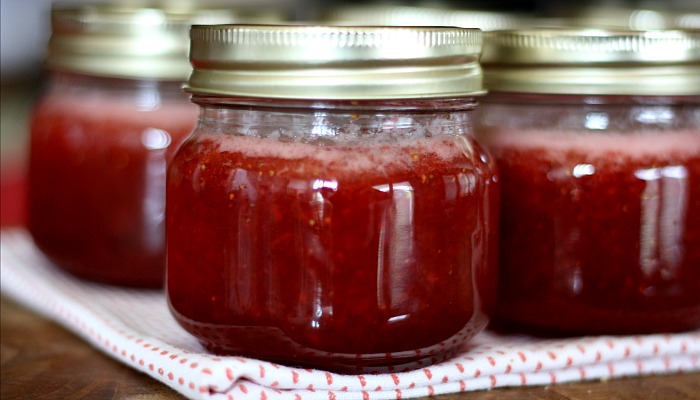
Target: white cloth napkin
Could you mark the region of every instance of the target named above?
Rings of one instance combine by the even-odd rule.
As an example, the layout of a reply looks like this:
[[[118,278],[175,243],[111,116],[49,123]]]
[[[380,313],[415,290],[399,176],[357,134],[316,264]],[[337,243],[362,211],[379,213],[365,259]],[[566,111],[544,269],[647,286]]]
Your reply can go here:
[[[54,268],[34,245],[27,232],[18,228],[0,232],[1,278],[2,294],[11,298],[58,322],[115,359],[160,381],[192,399],[263,400],[281,399],[300,400],[323,399],[397,399],[510,386],[538,385],[616,377],[700,370],[700,331],[675,334],[634,336],[603,336],[548,340],[519,335],[497,335],[487,331],[474,338],[468,351],[446,362],[413,371],[393,374],[342,375],[316,370],[288,367],[258,360],[239,357],[220,357],[210,354],[170,316],[163,292],[159,291],[117,288],[79,281]]]

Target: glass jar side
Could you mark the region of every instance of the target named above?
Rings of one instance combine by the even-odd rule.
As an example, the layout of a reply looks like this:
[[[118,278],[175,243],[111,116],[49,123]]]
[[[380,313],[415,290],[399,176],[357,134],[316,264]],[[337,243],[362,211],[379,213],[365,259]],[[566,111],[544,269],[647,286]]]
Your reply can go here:
[[[166,163],[172,158],[174,151],[194,128],[197,117],[197,108],[180,89],[180,83],[174,82],[105,78],[54,72],[50,76],[45,92],[36,105],[32,119],[29,170],[28,227],[37,245],[61,268],[81,278],[118,285],[149,287],[161,287],[164,279],[164,220]]]
[[[541,95],[496,93],[488,96],[477,111],[476,136],[491,151],[497,162],[501,179],[500,271],[499,298],[496,318],[500,325],[541,332],[575,334],[638,333],[689,330],[700,326],[700,192],[700,96],[669,97]]]
[[[176,320],[215,353],[240,354],[276,361],[349,372],[386,370],[388,365],[407,369],[413,362],[449,356],[486,325],[486,309],[492,305],[495,286],[495,242],[497,194],[493,162],[474,140],[467,110],[473,106],[468,101],[436,102],[336,102],[323,105],[299,102],[283,108],[265,105],[204,104],[198,128],[179,151],[167,174],[168,299]]]

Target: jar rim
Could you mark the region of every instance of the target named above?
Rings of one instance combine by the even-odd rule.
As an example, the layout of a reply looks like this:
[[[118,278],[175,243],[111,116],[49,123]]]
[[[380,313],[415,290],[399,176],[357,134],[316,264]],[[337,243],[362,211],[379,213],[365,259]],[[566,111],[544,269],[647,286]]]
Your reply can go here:
[[[288,109],[324,111],[331,112],[335,111],[344,112],[349,111],[377,113],[382,111],[419,113],[432,114],[440,112],[455,112],[472,110],[478,106],[477,96],[472,96],[441,98],[382,99],[355,100],[351,99],[305,99],[287,98],[286,99],[258,97],[226,96],[194,93],[191,98],[194,103],[201,106],[226,107],[244,107],[275,110],[283,108]]]

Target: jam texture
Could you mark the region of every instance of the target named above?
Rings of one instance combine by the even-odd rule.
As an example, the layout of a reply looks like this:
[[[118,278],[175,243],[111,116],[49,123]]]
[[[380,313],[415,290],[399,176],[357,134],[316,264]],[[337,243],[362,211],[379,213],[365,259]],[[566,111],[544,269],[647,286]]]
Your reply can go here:
[[[496,276],[494,242],[498,193],[492,163],[470,136],[452,135],[354,143],[287,141],[232,132],[222,133],[200,128],[182,147],[168,172],[167,230],[168,254],[167,292],[171,308],[179,323],[216,354],[240,354],[279,362],[349,372],[417,367],[449,356],[487,324],[486,310],[493,305]]]
[[[174,150],[193,129],[196,122],[197,109],[182,95],[180,100],[160,101],[153,90],[145,92],[147,105],[138,104],[136,95],[119,96],[101,93],[96,89],[82,91],[56,89],[45,96],[37,106],[32,123],[29,175],[28,224],[36,244],[59,267],[81,278],[111,284],[144,287],[162,287],[164,281],[165,255],[164,223],[166,162],[173,156]]]
[[[522,130],[494,129],[481,136],[497,160],[502,188],[499,297],[496,320],[500,326],[541,333],[584,334],[665,332],[700,328],[700,130],[607,132],[581,132],[549,130]]]

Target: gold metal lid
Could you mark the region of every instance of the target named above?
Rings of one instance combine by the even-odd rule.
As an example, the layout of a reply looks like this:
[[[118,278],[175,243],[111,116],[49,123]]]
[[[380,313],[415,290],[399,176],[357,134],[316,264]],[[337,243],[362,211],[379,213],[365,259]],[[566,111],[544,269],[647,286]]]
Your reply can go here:
[[[184,81],[192,70],[187,58],[189,46],[188,34],[191,24],[233,23],[248,18],[231,9],[200,9],[174,2],[169,7],[101,5],[54,6],[51,13],[52,33],[49,43],[46,67],[52,70],[81,73],[90,75],[127,78],[174,80]]]
[[[482,44],[481,30],[444,27],[358,27],[279,25],[225,25],[221,26],[193,26],[191,33],[191,48],[190,55],[193,71],[185,88],[191,93],[269,98],[314,99],[375,99],[438,98],[468,96],[482,94],[482,73],[478,61]]]
[[[529,29],[485,33],[483,59],[485,87],[490,91],[516,92],[523,93],[652,95],[700,95],[700,31],[686,30],[650,31],[616,31],[592,29]]]
[[[413,26],[451,26],[469,28],[478,28],[484,31],[493,30],[514,29],[529,24],[530,18],[523,14],[492,11],[446,8],[431,6],[416,6],[380,4],[360,5],[344,5],[328,9],[325,13],[323,20],[330,24],[341,25],[353,24],[358,25]]]

